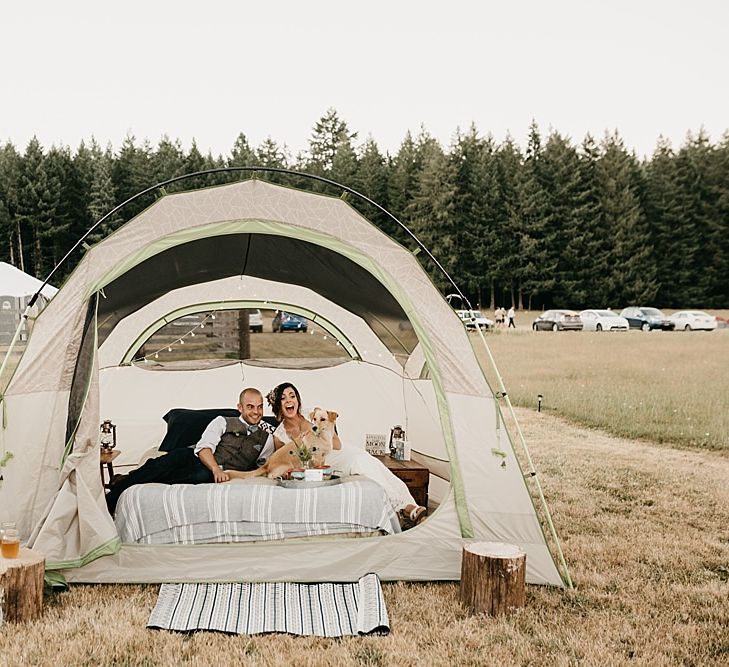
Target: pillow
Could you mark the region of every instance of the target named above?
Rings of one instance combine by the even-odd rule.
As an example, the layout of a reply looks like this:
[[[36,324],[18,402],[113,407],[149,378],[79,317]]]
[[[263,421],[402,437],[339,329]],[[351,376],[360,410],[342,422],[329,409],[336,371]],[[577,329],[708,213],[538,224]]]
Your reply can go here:
[[[175,408],[166,413],[163,418],[167,425],[167,432],[159,447],[160,451],[168,452],[177,448],[195,445],[199,440],[208,424],[217,416],[236,417],[240,414],[238,410],[233,408],[190,409],[182,408]],[[273,417],[264,417],[263,420],[275,427],[278,423]]]

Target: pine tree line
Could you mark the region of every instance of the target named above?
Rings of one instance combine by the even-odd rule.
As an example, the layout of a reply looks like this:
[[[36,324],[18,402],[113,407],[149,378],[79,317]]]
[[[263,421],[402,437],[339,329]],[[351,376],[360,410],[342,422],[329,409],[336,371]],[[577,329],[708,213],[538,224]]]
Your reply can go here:
[[[254,148],[241,133],[228,156],[203,155],[195,144],[186,152],[178,141],[163,137],[156,147],[128,136],[118,151],[83,142],[73,154],[68,147],[52,147],[46,152],[35,137],[22,154],[9,142],[0,148],[0,258],[43,279],[88,228],[122,201],[157,183],[188,173],[225,167],[256,166],[286,168],[315,174],[351,187],[391,211],[422,240],[472,302],[487,306],[515,304],[518,308],[569,307],[611,307],[649,303],[665,307],[729,308],[729,133],[715,146],[703,132],[689,136],[678,150],[660,139],[652,158],[640,161],[615,132],[597,141],[589,135],[578,146],[554,130],[545,137],[533,122],[524,152],[510,137],[499,144],[473,127],[457,133],[447,150],[423,128],[414,136],[408,132],[395,155],[383,154],[372,137],[361,142],[332,108],[315,124],[306,152],[292,156],[286,147],[269,138]],[[177,182],[135,200],[100,226],[88,241],[95,243],[166,192],[213,185],[251,177],[249,173],[220,173]],[[353,197],[348,201],[409,249],[415,250],[413,241],[385,215]],[[340,195],[325,183],[282,174],[264,174],[267,180]],[[80,258],[82,249],[53,278],[59,284]],[[437,285],[446,292],[448,284],[419,254]]]

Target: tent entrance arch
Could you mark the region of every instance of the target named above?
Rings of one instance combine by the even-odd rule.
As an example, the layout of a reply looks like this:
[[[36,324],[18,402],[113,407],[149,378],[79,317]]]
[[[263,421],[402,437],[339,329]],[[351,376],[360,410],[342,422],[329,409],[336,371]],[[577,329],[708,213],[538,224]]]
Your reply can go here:
[[[10,419],[2,437],[19,452],[0,495],[15,494],[32,542],[48,554],[47,561],[75,581],[160,581],[168,577],[170,557],[180,565],[175,580],[219,580],[231,561],[258,573],[260,580],[279,581],[290,574],[290,560],[313,563],[320,548],[300,543],[161,547],[119,544],[114,525],[104,511],[95,442],[102,407],[134,404],[132,392],[144,376],[149,387],[158,382],[156,397],[178,401],[170,374],[150,373],[133,366],[99,366],[103,350],[137,313],[202,281],[212,284],[234,276],[272,282],[317,294],[340,316],[331,321],[353,340],[354,322],[380,341],[391,362],[382,366],[361,357],[335,367],[287,372],[307,393],[352,417],[343,424],[357,441],[378,417],[367,409],[367,396],[377,396],[391,407],[383,422],[391,426],[394,412],[401,412],[416,453],[446,462],[448,481],[437,510],[422,526],[398,535],[357,540],[336,539],[327,544],[328,566],[314,565],[301,574],[311,581],[332,580],[332,566],[342,580],[373,569],[385,579],[458,579],[462,540],[470,537],[513,542],[527,550],[529,582],[562,584],[511,442],[501,425],[500,408],[479,367],[464,327],[410,252],[375,228],[343,200],[253,180],[203,190],[166,195],[90,250],[38,320],[29,345],[3,398]],[[242,382],[283,378],[280,369],[241,364],[180,375],[179,387],[234,395]],[[414,355],[422,355],[428,374],[407,372]],[[306,267],[277,261],[279,257],[307,259]],[[348,387],[361,388],[353,403],[346,404]],[[31,424],[21,418],[35,410],[38,417]],[[40,455],[45,465],[29,470]]]

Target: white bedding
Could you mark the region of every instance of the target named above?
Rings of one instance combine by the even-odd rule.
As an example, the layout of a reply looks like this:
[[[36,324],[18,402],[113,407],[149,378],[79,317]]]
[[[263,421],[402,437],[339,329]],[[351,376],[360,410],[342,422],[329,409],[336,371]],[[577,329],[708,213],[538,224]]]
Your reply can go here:
[[[400,532],[400,526],[382,487],[365,477],[351,476],[334,485],[311,488],[302,483],[302,488],[284,488],[274,481],[260,478],[221,484],[178,485],[144,484],[131,487],[121,495],[114,518],[122,543],[153,544],[185,544],[254,541],[350,533],[367,534],[376,531],[383,534]]]

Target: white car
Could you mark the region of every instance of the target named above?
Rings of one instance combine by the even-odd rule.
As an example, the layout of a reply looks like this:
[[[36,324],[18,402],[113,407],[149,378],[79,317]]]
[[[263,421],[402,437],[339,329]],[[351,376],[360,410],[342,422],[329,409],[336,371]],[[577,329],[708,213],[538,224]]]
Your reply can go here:
[[[463,322],[468,330],[475,330],[477,326],[482,329],[489,329],[493,327],[494,322],[482,315],[480,311],[476,310],[457,310],[456,313]]]
[[[675,325],[675,330],[680,331],[705,330],[709,331],[717,328],[717,323],[716,318],[702,311],[692,311],[684,310],[675,313],[668,317]]]
[[[262,333],[263,327],[263,321],[262,314],[260,309],[250,309],[249,312],[249,330],[254,333]]]
[[[580,312],[580,317],[583,323],[583,330],[588,331],[629,331],[629,324],[627,319],[610,310],[587,309]]]

